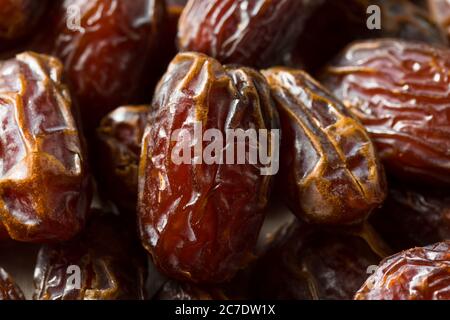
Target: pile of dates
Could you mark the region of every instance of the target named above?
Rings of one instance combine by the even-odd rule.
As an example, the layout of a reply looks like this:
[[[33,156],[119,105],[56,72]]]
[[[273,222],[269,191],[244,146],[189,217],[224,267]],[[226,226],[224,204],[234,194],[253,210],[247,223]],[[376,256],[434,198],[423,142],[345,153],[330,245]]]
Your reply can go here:
[[[34,290],[23,292],[12,277],[19,274],[0,258],[0,300],[117,299],[358,299],[450,300],[450,2],[446,0],[274,0],[0,0],[0,250],[12,250],[18,246],[38,246],[34,275]]]

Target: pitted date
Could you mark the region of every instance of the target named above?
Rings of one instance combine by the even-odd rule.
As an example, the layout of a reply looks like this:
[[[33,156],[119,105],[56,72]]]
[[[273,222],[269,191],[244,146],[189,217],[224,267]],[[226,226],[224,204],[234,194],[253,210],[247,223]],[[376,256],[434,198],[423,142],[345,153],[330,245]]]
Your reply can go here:
[[[358,42],[348,47],[332,66],[328,68],[323,78],[325,83],[351,110],[364,124],[376,146],[381,159],[392,174],[404,179],[444,185],[450,184],[450,97],[448,93],[450,82],[450,50],[433,47],[423,44],[387,39],[382,40]]]
[[[450,241],[446,241],[423,247],[418,247],[401,252],[383,260],[374,274],[369,277],[359,291],[354,295],[356,300],[450,300]]]
[[[390,186],[388,196],[382,208],[375,212],[370,219],[373,226],[394,249],[401,250],[407,249],[416,246],[423,246],[446,240],[450,240],[450,194],[436,190],[422,190],[417,188],[413,188],[400,184],[395,184],[391,183]]]
[[[0,267],[0,300],[25,300],[23,293],[20,288],[16,285],[14,281],[11,277],[4,269]]]
[[[84,127],[91,135],[97,127],[101,118],[118,106],[126,104],[139,103],[139,96],[144,86],[147,91],[152,81],[148,71],[154,67],[157,43],[164,14],[164,5],[163,0],[136,0],[130,1],[108,0],[63,0],[54,5],[45,28],[41,35],[34,40],[35,50],[56,56],[61,59],[73,88],[73,92],[79,103]],[[68,17],[67,13],[78,8],[80,15],[80,24],[79,28]]]
[[[43,300],[114,300],[143,299],[145,272],[145,252],[140,248],[137,236],[127,222],[120,217],[97,211],[93,211],[93,218],[82,235],[68,242],[49,245],[44,245],[39,252],[34,274],[34,284],[35,288],[34,299]]]
[[[0,116],[2,124],[0,131],[0,218],[12,239],[23,241],[59,241],[71,238],[84,226],[91,198],[90,179],[87,169],[82,137],[73,116],[74,108],[67,88],[62,82],[62,65],[57,59],[47,56],[28,52],[18,55],[13,59],[0,62],[0,106],[3,111]]]
[[[390,252],[381,239],[376,235],[368,224],[356,227],[334,228],[327,228],[309,225],[297,221],[282,228],[275,234],[274,238],[267,251],[257,263],[254,271],[253,286],[257,298],[268,299],[298,299],[302,300],[323,299],[351,299],[366,279],[371,266],[376,266],[382,258],[386,257]]]
[[[101,184],[107,192],[109,198],[119,205],[122,209],[135,210],[137,201],[138,179],[138,171],[141,143],[147,119],[149,108],[148,104],[138,106],[126,106],[120,107],[115,110],[102,119],[101,124],[97,131],[100,142],[100,167],[102,171],[102,177]]]
[[[224,159],[210,162],[194,160],[177,165],[172,157],[175,144],[173,140],[175,130],[183,128],[194,134],[195,125],[203,124],[201,134],[210,129],[218,129],[225,138],[225,130],[267,129],[267,145],[277,144],[277,136],[270,130],[278,127],[278,115],[271,99],[270,91],[263,76],[256,71],[248,68],[223,67],[218,61],[200,53],[181,53],[175,57],[156,89],[148,124],[144,135],[139,172],[138,219],[143,244],[151,254],[156,265],[166,274],[173,278],[197,282],[222,282],[229,279],[250,260],[264,216],[273,176],[260,174],[266,166],[259,163],[234,164],[236,159],[227,164]],[[203,150],[210,144],[205,141],[195,142],[195,138],[186,142],[191,146],[201,146]],[[226,144],[236,149],[236,140]],[[269,149],[268,156],[274,158],[274,149]],[[246,151],[250,147],[247,139],[245,143]]]
[[[263,71],[271,88],[280,116],[283,136],[280,155],[280,188],[287,198],[289,205],[295,214],[310,222],[330,224],[347,224],[359,222],[365,219],[373,209],[379,206],[384,199],[386,191],[386,183],[383,169],[379,162],[374,148],[365,129],[350,113],[341,102],[334,97],[316,81],[303,71],[285,68],[273,68]]]
[[[282,0],[278,1],[260,0],[249,1],[245,0],[218,0],[214,1],[204,0],[190,0],[186,6],[180,18],[178,33],[178,46],[181,51],[196,51],[205,53],[217,59],[223,63],[236,63],[258,67],[263,67],[278,63],[285,53],[289,51],[293,41],[297,38],[302,27],[304,18],[308,13],[314,1],[294,0]]]
[[[450,43],[450,2],[447,0],[428,0],[428,5],[430,9],[431,14],[433,18],[441,27],[445,32]]]

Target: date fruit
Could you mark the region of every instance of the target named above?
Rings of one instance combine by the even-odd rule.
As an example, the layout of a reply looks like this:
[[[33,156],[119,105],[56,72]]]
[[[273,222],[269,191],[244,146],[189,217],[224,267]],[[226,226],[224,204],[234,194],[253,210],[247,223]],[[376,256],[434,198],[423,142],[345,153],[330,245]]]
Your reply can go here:
[[[4,269],[0,267],[0,301],[3,300],[25,300],[25,298],[21,290],[15,283],[13,279],[8,275]]]
[[[382,161],[390,172],[398,177],[417,182],[428,182],[433,184],[450,185],[450,50],[437,48],[424,44],[387,39],[382,40],[357,42],[347,48],[331,67],[327,68],[324,77],[324,84],[330,88],[361,121],[370,133]]]
[[[377,265],[381,259],[389,254],[389,250],[368,224],[362,226],[339,228],[327,228],[305,224],[299,221],[295,221],[289,225],[283,227],[275,234],[274,238],[267,251],[257,263],[254,273],[253,286],[257,298],[266,299],[308,300],[325,299],[352,299],[356,292],[364,282],[371,267]]]
[[[59,241],[71,238],[83,228],[91,200],[90,177],[88,173],[82,138],[73,115],[74,109],[68,89],[62,82],[62,64],[56,59],[48,56],[28,52],[18,55],[13,59],[0,62],[0,107],[3,111],[0,115],[2,125],[0,132],[0,218],[12,239],[31,242],[46,241]]]
[[[69,79],[73,88],[73,92],[79,103],[84,126],[90,134],[96,129],[101,118],[118,106],[137,102],[138,96],[144,86],[147,91],[151,81],[147,71],[154,63],[159,34],[164,13],[164,4],[162,0],[135,0],[131,1],[109,0],[64,0],[55,5],[51,13],[45,30],[35,41],[37,50],[56,56],[62,60]],[[79,26],[77,20],[67,14],[72,12],[74,17],[80,13]]]
[[[138,170],[142,138],[147,121],[149,105],[141,105],[139,106],[126,106],[120,107],[115,110],[102,119],[101,124],[97,131],[100,144],[100,157],[102,176],[100,183],[105,189],[109,198],[117,204],[123,209],[131,210],[135,210],[137,201],[138,179]]]
[[[45,245],[39,250],[34,276],[34,282],[35,288],[34,299],[43,300],[130,300],[143,299],[145,272],[145,254],[140,248],[138,239],[133,229],[120,217],[95,211],[91,214],[95,217],[89,223],[84,233],[79,237],[68,242],[49,245]]]
[[[450,2],[447,0],[428,0],[428,4],[431,14],[433,18],[441,27],[445,32],[448,38],[448,39],[450,43]]]
[[[375,150],[365,129],[336,98],[305,72],[298,70],[278,67],[262,71],[271,88],[280,116],[283,137],[281,146],[280,171],[279,180],[282,185],[279,189],[283,192],[292,211],[304,220],[315,223],[334,224],[347,224],[359,222],[365,219],[373,209],[379,206],[385,198],[386,186],[384,171],[378,160]]]
[[[438,191],[422,190],[405,186],[400,184],[394,186],[391,182],[390,186],[388,196],[382,208],[374,212],[370,219],[373,226],[381,235],[394,249],[401,250],[407,249],[416,246],[424,246],[441,241],[450,240],[450,194]]]
[[[450,300],[450,241],[446,241],[423,247],[417,247],[396,254],[383,260],[374,274],[369,277],[359,291],[354,295],[356,300]]]
[[[267,129],[267,145],[276,145],[278,136],[271,129],[278,129],[278,115],[271,99],[269,88],[263,76],[253,69],[236,67],[224,67],[216,60],[200,53],[180,53],[172,61],[166,73],[157,86],[143,141],[139,172],[138,216],[142,242],[152,256],[155,263],[163,273],[175,279],[196,282],[222,282],[229,279],[252,258],[252,253],[265,215],[264,210],[268,202],[272,176],[261,174],[267,167],[260,162],[239,164],[234,157],[239,155],[239,151],[231,158],[221,157],[224,144],[208,154],[206,147],[212,147],[206,140],[213,141],[218,137],[206,137],[211,128],[224,139],[226,130]],[[202,147],[204,157],[195,152],[196,156],[188,155],[188,161],[179,163],[173,156],[181,140],[191,149]],[[233,148],[235,152],[239,142],[226,140],[226,149]],[[272,148],[267,148],[268,157],[275,158],[276,151]],[[202,139],[198,140],[194,131],[200,125]],[[181,133],[178,129],[183,129],[190,134],[192,139]],[[246,139],[243,146],[248,150],[251,143]],[[256,145],[258,153],[263,149]]]
[[[313,5],[313,1],[297,0],[281,0],[277,1],[267,0],[218,0],[214,1],[204,0],[191,0],[187,4],[180,18],[178,32],[178,46],[181,51],[196,51],[204,53],[217,59],[223,63],[237,63],[257,67],[263,67],[278,63],[286,52],[290,50],[294,40],[298,37],[305,18]]]

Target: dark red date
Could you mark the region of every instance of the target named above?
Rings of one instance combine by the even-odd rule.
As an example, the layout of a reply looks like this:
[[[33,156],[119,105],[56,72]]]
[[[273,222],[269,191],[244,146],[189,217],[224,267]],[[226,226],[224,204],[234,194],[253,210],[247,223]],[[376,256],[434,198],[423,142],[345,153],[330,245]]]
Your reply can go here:
[[[0,300],[25,300],[25,298],[20,288],[16,285],[14,281],[3,268],[0,267]]]
[[[0,131],[0,218],[12,239],[23,241],[59,241],[71,238],[83,228],[91,200],[90,179],[87,169],[82,137],[73,116],[74,108],[67,88],[62,81],[62,66],[58,59],[29,52],[18,55],[14,58],[0,63],[0,106],[3,111],[0,116],[2,124]]]
[[[351,110],[364,124],[376,146],[381,159],[392,174],[414,182],[427,182],[435,184],[450,184],[450,95],[448,94],[450,82],[450,50],[433,47],[423,44],[386,39],[382,40],[358,42],[348,47],[326,72],[323,78],[325,83]]]
[[[309,222],[331,224],[347,224],[359,222],[365,219],[373,209],[379,206],[385,198],[386,186],[384,171],[378,160],[375,150],[364,127],[354,118],[344,105],[316,81],[303,71],[285,68],[273,68],[263,71],[271,88],[280,116],[283,136],[280,157],[279,189],[287,197],[288,203],[295,214]]]
[[[365,283],[355,296],[356,300],[450,300],[450,241],[437,243],[426,247],[418,247],[401,252],[383,260],[374,274],[367,279]]]

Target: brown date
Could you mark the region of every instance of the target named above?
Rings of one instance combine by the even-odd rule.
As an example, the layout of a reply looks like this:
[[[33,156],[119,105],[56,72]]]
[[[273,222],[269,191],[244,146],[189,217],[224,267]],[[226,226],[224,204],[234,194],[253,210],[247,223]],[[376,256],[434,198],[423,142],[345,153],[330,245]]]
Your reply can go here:
[[[45,28],[34,42],[35,50],[53,55],[61,59],[73,88],[73,92],[79,103],[84,126],[88,133],[93,134],[103,116],[117,107],[124,104],[139,103],[139,94],[151,84],[152,80],[148,71],[158,63],[154,60],[157,50],[158,36],[164,16],[164,2],[160,0],[65,0],[57,2],[51,11]],[[72,28],[67,18],[68,8],[80,8],[80,29]],[[144,92],[149,98],[151,93]]]
[[[20,288],[16,285],[14,281],[3,268],[0,267],[0,301],[3,300],[25,300],[25,298]]]
[[[254,273],[253,288],[257,297],[264,299],[311,300],[322,299],[352,299],[355,293],[364,282],[367,277],[367,273],[371,266],[379,264],[380,260],[389,254],[389,250],[368,224],[356,227],[330,228],[309,225],[296,221],[282,228],[275,235],[267,251],[257,263]]]
[[[365,219],[373,209],[380,205],[384,199],[386,191],[386,183],[383,169],[379,162],[374,148],[364,127],[347,111],[346,107],[316,81],[306,73],[300,70],[284,68],[271,68],[263,71],[272,91],[280,116],[283,138],[281,143],[279,180],[281,184],[280,189],[287,198],[288,203],[295,214],[309,222],[331,224],[347,224],[359,222]]]
[[[305,67],[312,72],[317,71],[333,58],[338,52],[351,42],[358,39],[377,38],[399,38],[407,40],[421,41],[432,44],[443,45],[447,44],[446,38],[438,27],[431,19],[425,10],[405,0],[323,0],[318,2],[313,12],[306,20],[305,25],[296,43],[295,49],[285,57],[288,65]],[[380,29],[369,29],[367,23],[373,21],[367,11],[372,4],[380,7]]]
[[[147,120],[149,106],[142,105],[140,106],[126,106],[120,107],[115,110],[102,119],[100,126],[97,130],[100,144],[100,150],[99,154],[101,165],[98,165],[102,171],[102,178],[100,184],[104,187],[109,198],[124,209],[135,210],[137,201],[138,179],[138,169],[142,138]]]
[[[23,241],[59,241],[71,238],[84,226],[91,198],[90,179],[87,169],[82,137],[80,133],[73,115],[76,110],[72,104],[69,91],[62,81],[62,64],[56,59],[48,56],[27,52],[18,55],[13,59],[0,62],[0,106],[3,111],[0,116],[2,124],[0,132],[0,218],[12,239]]]
[[[91,214],[96,217],[89,221],[87,228],[83,234],[68,242],[49,245],[45,245],[39,250],[34,276],[34,284],[35,288],[34,299],[43,300],[128,300],[143,299],[145,272],[145,253],[140,247],[138,238],[134,232],[134,228],[121,218],[111,214],[95,211]],[[74,284],[73,276],[77,275],[77,271],[73,266],[78,267],[80,281],[78,289]]]
[[[447,0],[428,0],[428,4],[431,14],[433,18],[441,27],[445,32],[448,38],[448,39],[450,43],[450,2]]]
[[[393,249],[402,250],[417,246],[423,246],[446,240],[450,240],[450,194],[437,191],[423,190],[402,185],[393,185],[391,182],[390,186],[388,196],[382,208],[374,212],[370,220],[374,227],[389,244]]]
[[[354,295],[356,300],[450,300],[450,241],[446,241],[423,247],[418,247],[401,252],[394,255],[383,260],[374,274],[369,277],[359,291]]]
[[[196,51],[205,53],[217,59],[223,63],[237,63],[250,66],[261,67],[272,65],[278,63],[286,52],[290,50],[302,27],[305,18],[313,5],[313,1],[297,0],[281,0],[277,1],[267,0],[218,0],[214,1],[204,0],[191,0],[187,4],[180,18],[178,32],[178,46],[181,51]]]
[[[382,40],[357,42],[347,48],[343,53],[325,73],[323,77],[325,85],[329,87],[362,122],[370,134],[382,161],[390,172],[398,177],[416,182],[420,181],[446,185],[450,185],[450,97],[449,93],[450,79],[450,50],[433,47],[425,44],[386,39]]]
[[[278,128],[278,115],[271,99],[269,89],[263,75],[250,68],[224,67],[216,60],[200,53],[180,53],[174,59],[158,85],[154,97],[148,125],[144,134],[139,173],[138,218],[143,244],[152,255],[155,263],[163,272],[173,278],[197,282],[222,282],[229,279],[252,258],[252,254],[263,219],[272,180],[271,175],[261,175],[262,163],[226,164],[217,152],[216,160],[210,164],[205,161],[176,164],[173,159],[175,130],[183,128],[191,134],[197,124],[202,123],[202,134],[209,129],[218,129],[224,137],[225,130],[246,129],[254,128],[270,130],[267,136],[269,145],[277,144],[277,138],[271,129]],[[200,147],[204,150],[208,143],[186,138],[190,146]],[[237,150],[235,139],[226,145]],[[276,151],[270,147],[267,154],[273,158]],[[246,151],[250,146],[247,138],[245,144]]]

